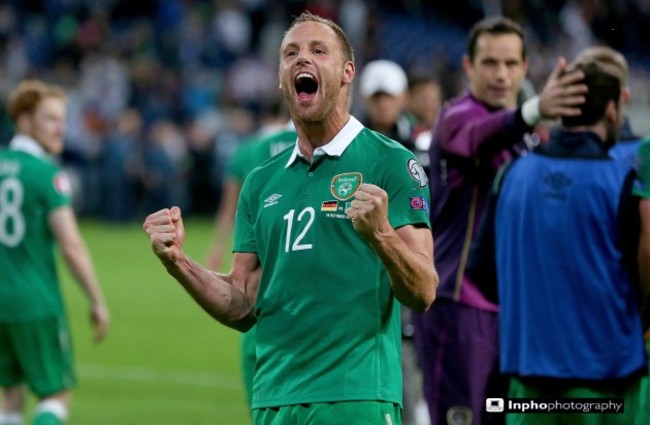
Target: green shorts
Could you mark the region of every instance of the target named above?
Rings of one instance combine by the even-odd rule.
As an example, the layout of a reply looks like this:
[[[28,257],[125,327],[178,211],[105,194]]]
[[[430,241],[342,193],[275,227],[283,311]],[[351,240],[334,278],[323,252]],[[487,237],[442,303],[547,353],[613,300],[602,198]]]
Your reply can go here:
[[[401,407],[393,403],[377,401],[345,401],[347,402],[318,403],[282,406],[275,408],[253,409],[253,421],[255,425],[318,425],[322,424],[333,425],[401,425]]]
[[[0,323],[0,387],[7,387],[14,386],[25,382],[35,395],[41,398],[72,387],[75,383],[75,379],[73,367],[73,357],[69,331],[66,319],[62,317],[52,317],[21,323]]]
[[[591,413],[567,413],[561,414],[549,413],[533,414],[507,413],[506,418],[506,425],[562,425],[566,424],[577,425],[627,425],[648,424],[645,413],[640,410],[640,382],[639,381],[622,389],[602,390],[584,386],[578,387],[570,387],[552,395],[552,397],[571,399],[572,398],[624,398],[624,412],[615,414]],[[529,385],[516,378],[511,378],[509,398],[543,398],[551,396],[539,390],[534,386]]]

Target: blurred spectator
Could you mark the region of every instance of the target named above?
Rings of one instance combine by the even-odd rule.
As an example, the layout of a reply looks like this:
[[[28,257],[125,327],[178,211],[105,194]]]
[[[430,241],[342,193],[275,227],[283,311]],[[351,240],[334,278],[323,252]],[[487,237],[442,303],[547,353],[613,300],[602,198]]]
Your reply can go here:
[[[79,191],[83,191],[82,214],[99,214],[96,182],[105,138],[115,131],[110,128],[126,108],[138,109],[146,129],[161,120],[170,120],[184,133],[196,116],[233,107],[244,107],[254,115],[254,129],[261,127],[259,112],[278,98],[275,88],[277,48],[288,21],[305,9],[336,19],[346,30],[355,49],[358,68],[377,57],[395,61],[409,72],[423,69],[437,76],[444,93],[456,93],[462,86],[462,74],[454,58],[462,54],[467,26],[485,14],[501,13],[518,21],[529,31],[531,59],[528,75],[533,86],[541,86],[558,55],[570,56],[572,51],[588,44],[606,43],[618,49],[628,57],[637,95],[629,107],[630,117],[642,117],[650,113],[649,47],[642,42],[650,32],[649,3],[642,0],[509,0],[504,2],[465,0],[451,4],[411,0],[372,2],[368,0],[292,0],[281,2],[265,0],[143,0],[135,2],[127,0],[75,0],[29,1],[10,0],[0,3],[0,100],[6,99],[8,88],[27,77],[50,80],[65,87],[71,95],[71,118],[64,163],[78,174]],[[8,121],[0,119],[0,144],[6,143],[12,129]],[[637,119],[640,134],[650,133],[650,121]]]
[[[595,0],[569,0],[562,9],[559,17],[561,24],[561,28],[568,37],[565,41],[567,45],[565,48],[569,57],[575,57],[579,52],[593,44],[596,40],[591,28],[591,24],[595,17],[597,5]]]
[[[280,93],[278,89],[277,74],[277,68],[269,63],[265,63],[257,57],[252,55],[246,55],[238,58],[232,65],[227,75],[226,90],[224,94],[224,101],[248,108],[251,112],[258,113],[272,102],[280,98]]]
[[[141,176],[143,184],[146,190],[142,207],[143,211],[150,211],[157,210],[169,205],[176,205],[184,209],[188,206],[189,201],[188,184],[188,171],[189,159],[187,145],[179,128],[173,121],[163,119],[155,122],[149,129],[146,144],[143,151],[143,169],[144,175]]]
[[[80,66],[81,79],[79,88],[83,103],[97,105],[102,116],[108,119],[113,120],[117,118],[127,105],[130,94],[130,84],[126,64],[111,52],[104,54],[91,54],[85,57]]]
[[[237,1],[230,0],[215,3],[218,4],[212,23],[213,38],[217,43],[216,48],[221,50],[223,54],[224,65],[228,66],[238,57],[248,52],[252,37],[252,24],[243,11],[240,4]]]
[[[436,78],[430,75],[420,74],[416,74],[409,77],[407,110],[411,123],[411,139],[414,144],[414,150],[427,174],[429,170],[429,158],[428,151],[431,141],[432,133],[438,117],[442,103],[443,97],[441,87]]]
[[[442,104],[443,96],[440,85],[435,77],[431,75],[418,74],[410,76],[408,86],[408,97],[407,110],[411,118],[413,126],[412,138],[416,139],[420,132],[432,130],[436,122]]]
[[[337,4],[340,2],[333,0],[307,0],[305,5],[305,9],[324,18],[329,19],[333,21],[338,21],[339,13],[338,9],[339,5]]]
[[[215,158],[212,154],[214,147],[216,134],[205,122],[197,118],[193,118],[188,124],[186,130],[186,139],[188,143],[190,160],[189,181],[190,209],[193,213],[197,214],[206,215],[211,214],[215,211],[219,201],[218,196],[219,192],[214,181],[214,162]]]
[[[219,130],[217,134],[213,152],[214,161],[213,176],[215,185],[218,189],[218,199],[221,200],[221,189],[224,185],[225,172],[229,163],[242,141],[254,132],[255,128],[255,120],[253,114],[249,110],[239,107],[227,107],[223,113],[224,118],[223,120],[224,124]]]
[[[101,160],[101,176],[102,216],[111,221],[127,221],[133,218],[137,210],[136,195],[138,187],[138,176],[143,174],[140,152],[143,128],[141,115],[136,109],[126,109],[117,120],[115,131],[108,135],[105,142],[103,154]]]
[[[367,32],[368,6],[364,0],[342,0],[339,13],[341,26],[348,36],[354,50],[356,59],[360,63],[364,62],[362,51],[363,45]]]
[[[405,113],[406,104],[408,99],[407,86],[408,82],[406,74],[400,65],[392,61],[380,59],[370,62],[363,68],[360,78],[360,93],[364,102],[365,110],[365,116],[362,121],[367,127],[399,142],[410,150],[414,149],[411,139],[411,124]]]

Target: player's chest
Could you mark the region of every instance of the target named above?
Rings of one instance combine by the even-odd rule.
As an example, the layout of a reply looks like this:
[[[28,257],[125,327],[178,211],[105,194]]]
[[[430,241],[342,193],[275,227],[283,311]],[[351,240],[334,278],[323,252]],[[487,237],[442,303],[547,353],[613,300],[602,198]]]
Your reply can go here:
[[[294,231],[305,232],[306,236],[316,228],[327,231],[350,226],[346,213],[357,191],[363,183],[371,183],[376,179],[371,170],[359,165],[345,166],[331,166],[309,167],[302,163],[301,166],[287,169],[266,181],[260,194],[256,215],[257,229],[267,233]]]
[[[367,182],[368,173],[361,169],[347,167],[341,169],[337,168],[326,171],[322,170],[306,170],[302,172],[293,171],[283,178],[277,179],[271,179],[264,185],[264,189],[260,194],[260,201],[257,212],[259,218],[276,218],[280,215],[284,215],[289,210],[302,208],[312,210],[330,218],[334,214],[343,214],[362,183]]]

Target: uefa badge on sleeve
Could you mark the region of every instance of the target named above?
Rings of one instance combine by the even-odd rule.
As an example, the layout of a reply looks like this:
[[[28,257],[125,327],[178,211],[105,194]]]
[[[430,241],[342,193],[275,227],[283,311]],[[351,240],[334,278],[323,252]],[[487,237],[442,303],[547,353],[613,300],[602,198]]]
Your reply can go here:
[[[425,198],[421,196],[412,196],[414,197],[410,197],[410,206],[411,210],[421,210],[427,212],[429,211],[429,206]]]
[[[72,189],[70,181],[66,173],[60,171],[54,178],[54,187],[59,194],[70,197],[72,193]]]

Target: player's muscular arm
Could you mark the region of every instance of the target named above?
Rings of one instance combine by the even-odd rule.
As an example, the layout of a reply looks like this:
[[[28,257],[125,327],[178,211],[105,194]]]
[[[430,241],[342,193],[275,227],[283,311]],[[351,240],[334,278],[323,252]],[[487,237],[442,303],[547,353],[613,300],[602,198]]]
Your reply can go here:
[[[396,230],[391,227],[387,217],[388,205],[388,197],[385,191],[375,185],[363,184],[357,192],[347,213],[351,219],[356,231],[366,240],[377,254],[388,271],[392,288],[398,300],[406,306],[421,312],[426,311],[434,300],[436,288],[438,284],[438,276],[433,264],[433,242],[431,232],[428,228],[417,228],[410,225],[402,227]]]
[[[153,250],[165,267],[169,274],[173,276],[203,309],[223,325],[245,332],[255,324],[253,312],[262,268],[255,253],[235,253],[232,271],[227,275],[213,272],[201,266],[187,256],[182,249],[185,237],[185,232],[179,207],[174,207],[170,209],[164,209],[152,214],[146,218],[143,227],[149,236]]]

